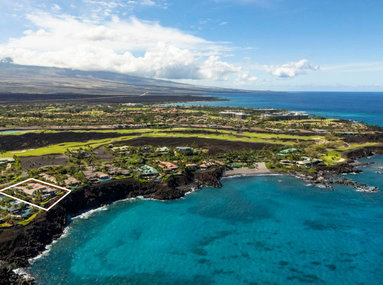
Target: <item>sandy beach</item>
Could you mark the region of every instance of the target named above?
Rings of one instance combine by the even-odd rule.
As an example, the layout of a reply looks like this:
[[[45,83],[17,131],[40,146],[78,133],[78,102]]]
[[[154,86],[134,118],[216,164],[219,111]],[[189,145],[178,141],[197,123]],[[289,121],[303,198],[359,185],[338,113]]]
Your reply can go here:
[[[241,168],[236,168],[232,170],[226,170],[224,176],[224,177],[237,176],[250,176],[264,174],[270,174],[273,172],[266,168],[265,162],[264,164],[263,162],[261,163],[257,163],[254,168],[243,167]]]

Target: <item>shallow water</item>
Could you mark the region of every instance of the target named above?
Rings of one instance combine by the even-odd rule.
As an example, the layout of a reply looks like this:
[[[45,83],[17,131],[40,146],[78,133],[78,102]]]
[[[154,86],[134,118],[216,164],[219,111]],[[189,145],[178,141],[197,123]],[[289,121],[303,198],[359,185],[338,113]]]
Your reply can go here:
[[[380,267],[383,263],[383,193],[367,194],[358,193],[350,188],[339,186],[333,191],[306,186],[304,182],[288,176],[259,176],[255,177],[225,179],[222,189],[206,188],[191,194],[184,199],[165,202],[138,200],[118,202],[99,212],[94,212],[89,219],[74,219],[66,236],[53,245],[49,254],[37,260],[31,268],[31,273],[35,275],[39,284],[294,284],[303,283],[326,284],[383,284],[383,272]],[[383,188],[383,176],[374,172],[383,165],[383,156],[373,158],[378,164],[365,167],[365,173],[351,176],[359,181],[367,181]]]

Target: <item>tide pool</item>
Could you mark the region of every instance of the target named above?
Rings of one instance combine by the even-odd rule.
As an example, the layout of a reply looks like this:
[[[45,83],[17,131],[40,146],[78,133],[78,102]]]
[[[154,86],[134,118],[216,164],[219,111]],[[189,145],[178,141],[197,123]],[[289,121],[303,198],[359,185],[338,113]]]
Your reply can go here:
[[[75,219],[70,226],[67,235],[54,244],[49,253],[36,261],[30,269],[39,284],[298,284],[306,283],[319,284],[383,284],[383,242],[383,196],[381,192],[373,194],[359,193],[347,187],[340,186],[331,191],[308,186],[304,182],[288,176],[260,176],[254,177],[225,179],[222,189],[204,188],[180,200],[163,202],[141,200],[121,201],[92,214],[88,219]],[[364,174],[353,175],[353,180],[366,181],[383,189],[383,175],[375,173],[383,164],[383,156],[372,158],[377,163],[364,168]]]

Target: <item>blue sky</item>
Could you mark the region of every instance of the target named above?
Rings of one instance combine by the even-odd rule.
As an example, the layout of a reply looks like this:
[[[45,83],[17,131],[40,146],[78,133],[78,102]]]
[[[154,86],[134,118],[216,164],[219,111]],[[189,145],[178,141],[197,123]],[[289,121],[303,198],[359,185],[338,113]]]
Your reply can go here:
[[[293,90],[318,90],[383,91],[383,1],[330,0],[206,0],[182,1],[160,0],[67,0],[63,1],[41,0],[0,0],[0,57],[12,57],[15,63],[75,68],[87,70],[107,70],[143,76],[175,80],[197,84],[252,89]]]

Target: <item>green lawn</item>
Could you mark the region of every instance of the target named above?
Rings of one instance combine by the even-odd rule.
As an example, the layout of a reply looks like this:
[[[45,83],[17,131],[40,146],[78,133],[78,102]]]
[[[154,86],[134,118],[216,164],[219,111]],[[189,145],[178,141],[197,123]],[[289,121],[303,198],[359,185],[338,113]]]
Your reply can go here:
[[[27,219],[23,221],[17,223],[23,226],[25,226],[29,224],[38,214],[39,213],[36,213],[34,214]]]
[[[289,146],[296,143],[292,141],[283,141],[280,139],[317,139],[321,137],[309,137],[288,135],[272,134],[246,133],[240,134],[235,132],[227,131],[208,129],[178,128],[172,129],[150,129],[128,130],[97,130],[97,132],[116,132],[127,135],[116,138],[111,138],[87,141],[85,142],[69,142],[51,145],[34,149],[19,150],[0,153],[0,157],[12,157],[15,155],[22,157],[23,156],[38,156],[52,154],[62,154],[68,149],[76,149],[87,146],[90,146],[94,148],[99,146],[140,137],[194,137],[215,139],[231,141],[277,144]],[[197,134],[175,133],[163,132],[166,131],[187,131],[190,130],[201,130],[214,132],[217,134]],[[48,132],[58,132],[56,131],[45,131]],[[73,131],[76,132],[85,132],[83,131]],[[91,130],[87,132],[95,132]],[[135,133],[137,135],[129,135]],[[43,131],[36,131],[37,133]]]
[[[380,144],[378,143],[365,143],[361,144],[353,144],[347,147],[343,147],[336,149],[339,151],[344,151],[351,150],[363,147],[374,146]]]
[[[335,165],[340,162],[344,160],[343,159],[341,155],[338,151],[332,150],[334,151],[330,151],[320,158],[324,161],[324,163],[329,166]]]

